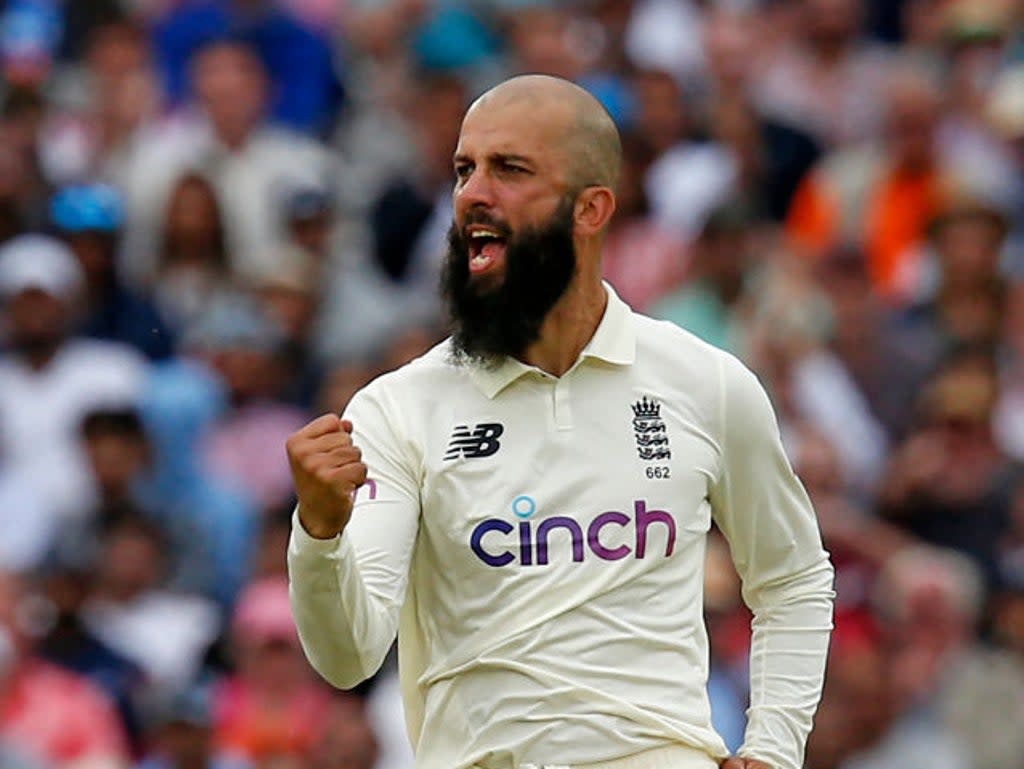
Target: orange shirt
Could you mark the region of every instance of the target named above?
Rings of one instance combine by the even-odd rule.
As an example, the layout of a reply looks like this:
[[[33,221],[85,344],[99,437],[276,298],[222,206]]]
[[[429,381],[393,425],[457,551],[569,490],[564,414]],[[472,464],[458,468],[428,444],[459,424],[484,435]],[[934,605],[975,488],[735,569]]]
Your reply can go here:
[[[58,769],[74,764],[91,762],[108,767],[128,766],[129,753],[125,734],[115,708],[105,694],[84,677],[41,661],[30,660],[23,663],[13,678],[6,682],[0,704],[0,737],[22,752]]]
[[[884,296],[897,299],[905,288],[905,278],[912,269],[918,246],[925,238],[928,225],[939,211],[943,197],[941,176],[938,172],[909,173],[900,169],[884,168],[866,191],[860,205],[860,222],[852,222],[857,243],[865,250],[870,277],[877,291]],[[849,231],[850,223],[843,218],[852,214],[843,208],[857,204],[841,199],[841,194],[822,173],[814,171],[805,178],[795,195],[786,223],[786,231],[796,246],[813,257],[820,257],[828,250],[842,244],[844,231]]]
[[[256,761],[275,755],[284,755],[305,758],[323,734],[331,696],[323,685],[312,683],[302,687],[283,700],[272,702],[263,697],[239,675],[223,681],[217,690],[215,736],[218,746],[226,752]]]

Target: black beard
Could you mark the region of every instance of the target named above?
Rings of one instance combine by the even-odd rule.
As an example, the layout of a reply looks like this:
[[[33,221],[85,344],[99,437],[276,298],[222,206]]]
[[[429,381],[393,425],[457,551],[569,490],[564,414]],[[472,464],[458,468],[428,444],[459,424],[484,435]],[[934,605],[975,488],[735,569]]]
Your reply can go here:
[[[464,225],[486,224],[507,235],[504,274],[495,285],[486,274],[478,282],[470,275],[468,242],[462,229],[453,223],[448,234],[448,251],[442,274],[442,294],[451,322],[453,359],[458,363],[471,362],[494,368],[507,356],[521,358],[528,346],[539,339],[543,321],[571,284],[576,270],[576,259],[573,238],[573,200],[564,200],[546,225],[513,235],[500,223],[483,214],[470,215]]]

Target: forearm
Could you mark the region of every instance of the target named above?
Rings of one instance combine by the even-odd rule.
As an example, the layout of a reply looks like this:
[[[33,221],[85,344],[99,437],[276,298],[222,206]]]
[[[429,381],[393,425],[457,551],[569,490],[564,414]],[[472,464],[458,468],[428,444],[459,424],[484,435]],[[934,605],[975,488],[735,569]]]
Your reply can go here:
[[[288,555],[288,564],[293,613],[305,653],[314,669],[330,683],[340,688],[350,688],[374,674],[383,661],[397,633],[398,607],[394,600],[374,590],[367,582],[352,544],[347,536],[327,540],[313,539],[303,530],[296,514]]]
[[[760,588],[755,605],[750,665],[751,701],[745,740],[739,754],[763,761],[775,769],[799,769],[803,762],[803,752],[820,696],[832,623],[833,595],[833,568],[824,556],[815,565],[784,581]]]

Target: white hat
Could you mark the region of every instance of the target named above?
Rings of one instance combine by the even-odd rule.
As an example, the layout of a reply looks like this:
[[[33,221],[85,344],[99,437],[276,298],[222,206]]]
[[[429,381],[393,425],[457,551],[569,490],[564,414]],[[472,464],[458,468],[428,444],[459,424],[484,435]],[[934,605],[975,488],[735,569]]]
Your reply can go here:
[[[0,247],[0,298],[8,298],[28,289],[38,289],[57,298],[70,299],[80,290],[84,282],[83,272],[75,255],[60,240],[44,235],[30,234],[16,237]]]

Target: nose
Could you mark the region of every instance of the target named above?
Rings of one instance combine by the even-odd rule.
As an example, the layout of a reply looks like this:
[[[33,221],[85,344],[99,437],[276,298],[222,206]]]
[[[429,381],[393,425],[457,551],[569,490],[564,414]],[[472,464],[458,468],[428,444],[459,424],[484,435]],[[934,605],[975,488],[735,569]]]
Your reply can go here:
[[[494,203],[494,190],[491,176],[481,169],[475,169],[459,181],[455,188],[455,210],[464,212],[473,208],[490,208]]]

